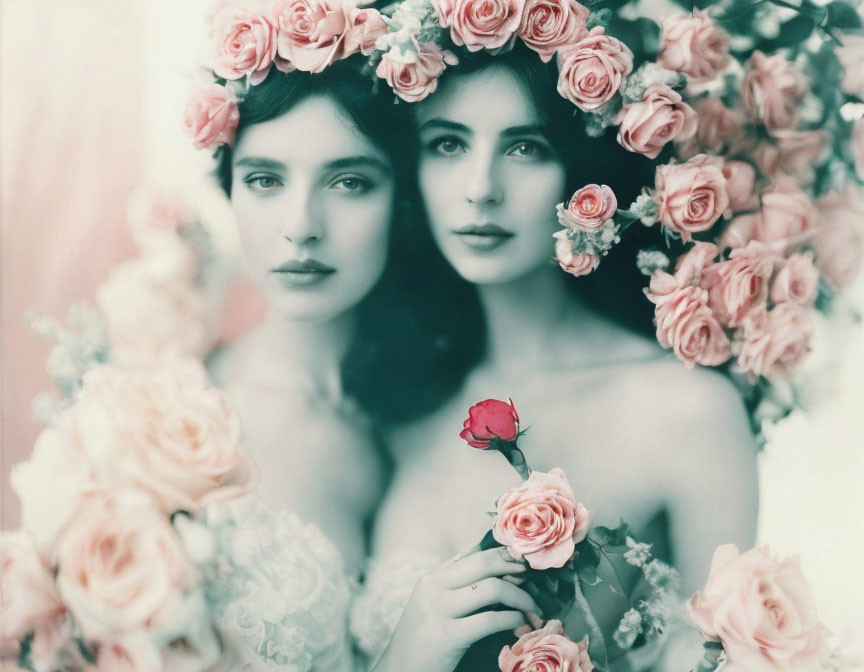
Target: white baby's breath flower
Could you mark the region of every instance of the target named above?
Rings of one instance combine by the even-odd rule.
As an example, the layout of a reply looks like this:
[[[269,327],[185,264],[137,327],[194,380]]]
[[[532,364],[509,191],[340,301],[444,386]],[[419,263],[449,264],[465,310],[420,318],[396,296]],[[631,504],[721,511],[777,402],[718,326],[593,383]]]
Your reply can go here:
[[[655,559],[643,566],[643,573],[646,579],[653,588],[660,590],[676,590],[680,582],[680,577],[677,571],[669,565],[657,559]]]
[[[630,550],[626,551],[624,555],[625,560],[630,564],[637,567],[642,567],[651,557],[651,544],[636,542],[633,538],[628,536],[626,540],[626,544]]]
[[[629,649],[633,644],[636,638],[642,631],[642,616],[636,609],[632,608],[624,614],[613,635],[613,639],[618,646],[623,649]]]
[[[652,276],[656,270],[664,270],[668,268],[670,264],[670,260],[663,252],[656,250],[638,250],[636,263],[638,268],[643,275]]]
[[[643,189],[643,191],[631,205],[628,211],[629,213],[640,220],[643,225],[647,226],[651,226],[658,221],[658,207],[657,202],[653,194],[647,189]]]

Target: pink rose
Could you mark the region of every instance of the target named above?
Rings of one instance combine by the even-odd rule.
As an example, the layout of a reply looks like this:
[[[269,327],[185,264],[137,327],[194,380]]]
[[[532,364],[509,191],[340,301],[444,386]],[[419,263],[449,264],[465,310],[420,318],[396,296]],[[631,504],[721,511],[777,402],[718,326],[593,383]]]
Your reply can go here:
[[[657,168],[655,176],[655,186],[658,196],[658,217],[660,222],[669,229],[680,234],[686,243],[692,239],[692,234],[710,229],[726,211],[729,205],[726,180],[722,170],[723,162],[721,158],[705,155],[698,155],[679,165],[674,162]]]
[[[772,131],[794,127],[798,119],[798,105],[808,88],[807,81],[803,74],[781,54],[767,56],[757,50],[752,56],[742,83],[741,95],[743,104],[753,119],[763,122],[768,130]]]
[[[734,218],[725,228],[717,243],[720,249],[745,247],[753,238],[755,230],[761,215],[760,213],[748,213]]]
[[[575,192],[569,201],[567,208],[563,212],[565,219],[577,228],[590,231],[601,228],[606,222],[614,217],[617,211],[617,200],[611,188],[606,185],[589,184]]]
[[[794,303],[783,303],[768,311],[755,311],[748,317],[743,326],[743,337],[737,362],[738,366],[752,378],[763,376],[770,379],[787,377],[809,352],[809,346],[812,335],[812,327],[808,309]]]
[[[317,74],[333,62],[343,57],[343,39],[349,23],[344,4],[339,0],[278,0],[272,11],[273,21],[278,30],[277,55],[277,66],[284,70],[292,68]]]
[[[159,648],[150,636],[143,634],[135,634],[124,636],[116,636],[104,641],[98,642],[95,648],[97,669],[103,672],[152,672],[158,670],[168,670]]]
[[[499,400],[489,399],[477,403],[469,408],[469,416],[463,423],[463,429],[460,433],[460,437],[473,447],[480,449],[489,448],[493,440],[498,439],[509,442],[515,441],[519,432],[519,417],[511,398],[508,403]]]
[[[213,83],[196,91],[187,105],[184,115],[184,126],[187,133],[192,138],[194,148],[201,149],[214,150],[221,145],[233,146],[239,121],[239,111],[236,97],[223,86]]]
[[[369,8],[356,9],[350,14],[349,27],[344,39],[344,48],[346,56],[358,52],[366,56],[371,55],[374,50],[377,39],[388,32],[387,25],[382,16],[377,10]]]
[[[506,46],[514,40],[517,32],[520,28],[525,0],[455,0],[451,6],[443,10],[439,9],[439,16],[442,21],[442,26],[451,28],[451,40],[458,46],[466,46],[471,52],[483,49],[496,49]]]
[[[92,370],[85,375],[83,389],[72,411],[81,447],[90,459],[100,479],[109,484],[124,482],[137,485],[151,492],[168,515],[178,510],[199,511],[211,502],[234,498],[247,492],[257,483],[257,468],[241,448],[239,416],[219,389],[208,386],[204,379],[183,378],[181,368],[143,372],[125,372],[105,366]]]
[[[180,608],[185,591],[196,581],[196,574],[186,558],[181,545],[166,516],[153,505],[152,500],[138,493],[128,491],[116,495],[100,494],[89,497],[60,538],[55,554],[57,566],[57,586],[62,599],[87,638],[101,638],[117,632],[139,630],[159,630],[167,627]]]
[[[856,188],[850,185],[843,194],[830,193],[820,199],[817,204],[822,224],[815,236],[809,240],[816,257],[816,264],[828,285],[837,290],[849,287],[861,271],[864,254],[864,204]]]
[[[543,62],[549,62],[557,50],[577,42],[585,31],[586,23],[589,13],[588,9],[574,0],[527,0],[523,12],[522,20],[519,30],[519,37],[532,49],[539,53]]]
[[[598,268],[600,263],[600,258],[597,254],[580,253],[574,254],[572,250],[572,245],[570,240],[566,239],[558,239],[555,246],[556,258],[561,268],[568,273],[576,277],[583,276],[589,274]]]
[[[662,39],[659,63],[665,68],[685,73],[696,79],[710,79],[726,68],[730,61],[728,35],[712,21],[706,13],[697,9],[690,15],[675,15],[664,18],[662,24]]]
[[[842,84],[842,88],[845,92],[858,97],[864,99],[864,36],[846,33],[841,37],[842,46],[837,47],[834,52],[843,67],[844,74]]]
[[[698,123],[696,134],[699,144],[704,151],[714,153],[721,152],[731,138],[741,131],[744,121],[743,115],[740,109],[728,109],[719,98],[708,97],[694,101],[693,108],[697,115]]]
[[[816,216],[812,203],[807,195],[800,190],[790,185],[781,185],[764,190],[761,197],[762,205],[762,210],[757,222],[754,234],[756,240],[768,244],[790,241],[813,226]]]
[[[802,254],[794,254],[787,259],[772,282],[770,293],[771,301],[775,304],[790,302],[805,305],[811,305],[815,300],[818,290],[819,274],[811,258]]]
[[[856,121],[853,126],[852,139],[852,146],[855,169],[857,175],[860,180],[864,181],[864,118]]]
[[[688,104],[684,103],[679,93],[664,84],[653,84],[646,89],[640,102],[625,106],[618,134],[618,142],[629,151],[642,154],[652,159],[656,158],[667,143],[677,138],[684,139],[691,137],[696,131],[698,120],[696,114]]]
[[[500,672],[592,672],[594,666],[588,655],[588,640],[587,636],[580,642],[576,643],[567,638],[561,622],[557,620],[550,620],[542,629],[525,634],[511,647],[505,646],[500,653],[498,661]]]
[[[576,544],[585,539],[592,515],[581,503],[577,503],[564,472],[556,468],[547,473],[532,471],[527,481],[503,494],[497,502],[497,515],[493,529],[494,539],[505,546],[512,557],[518,560],[524,559],[534,569],[560,568],[570,560],[574,553]]]
[[[706,268],[711,267],[719,253],[718,247],[712,243],[696,242],[688,252],[680,257],[676,263],[674,278],[677,287],[695,286],[700,284],[703,272]]]
[[[277,40],[276,29],[266,17],[259,16],[241,11],[236,10],[220,15],[220,24],[216,30],[217,40],[214,56],[214,72],[220,77],[230,80],[237,80],[249,74],[251,84],[255,85],[260,83],[266,78],[276,54]]]
[[[702,278],[702,286],[709,291],[708,305],[722,324],[731,327],[738,327],[751,310],[764,306],[768,293],[768,284],[773,272],[776,256],[765,246],[755,241],[749,243],[746,247],[733,250],[728,260],[717,263],[706,269]]]
[[[49,566],[38,554],[31,538],[25,532],[0,532],[0,583],[3,599],[0,609],[0,653],[18,651],[18,642],[32,632],[46,632],[56,628],[63,620],[65,610],[56,592]]]
[[[755,192],[756,171],[750,164],[743,161],[731,160],[724,163],[722,171],[726,181],[727,193],[729,197],[729,207],[733,213],[758,208],[760,200]]]
[[[825,627],[818,621],[815,603],[797,558],[778,561],[771,557],[767,547],[761,546],[741,554],[733,544],[718,547],[715,553],[705,591],[695,593],[689,600],[688,607],[692,620],[707,639],[722,643],[729,665],[755,672],[808,672],[823,668],[830,654]]]
[[[22,527],[30,533],[40,555],[49,557],[59,535],[68,522],[76,513],[77,508],[85,495],[96,490],[98,486],[79,441],[71,412],[66,410],[54,425],[43,430],[37,438],[30,459],[14,466],[10,478],[11,487],[20,499]]]
[[[675,355],[689,367],[699,364],[705,366],[718,366],[731,358],[731,343],[708,305],[708,291],[698,286],[675,287],[674,278],[658,270],[652,277],[648,297],[655,305],[655,317],[658,343],[665,348],[672,348]]]
[[[611,100],[633,68],[633,55],[627,46],[615,38],[606,35],[603,27],[598,26],[591,29],[587,37],[558,53],[559,75],[557,89],[559,94],[584,111],[594,110]]]
[[[783,175],[789,176],[800,182],[812,179],[814,169],[826,145],[826,133],[821,130],[804,131],[778,130],[773,133],[770,140],[762,140],[752,152],[757,165],[764,174],[773,179]]]
[[[436,90],[439,78],[445,69],[445,63],[452,62],[449,55],[443,51],[434,42],[416,43],[416,52],[404,54],[398,46],[384,54],[376,69],[376,75],[384,79],[399,97],[407,102],[419,102]]]

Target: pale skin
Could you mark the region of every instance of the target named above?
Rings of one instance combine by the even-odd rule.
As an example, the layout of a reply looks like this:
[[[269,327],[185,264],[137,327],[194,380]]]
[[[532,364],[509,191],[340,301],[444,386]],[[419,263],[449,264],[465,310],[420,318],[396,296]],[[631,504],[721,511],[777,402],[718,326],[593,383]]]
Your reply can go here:
[[[339,365],[351,338],[355,305],[371,290],[383,270],[393,201],[393,180],[389,161],[330,98],[314,97],[302,101],[281,117],[246,128],[234,147],[231,198],[249,274],[270,303],[270,313],[263,323],[219,355],[213,370],[214,378],[237,406],[243,421],[245,443],[262,471],[261,482],[256,494],[272,507],[298,513],[305,520],[316,524],[339,548],[349,573],[360,574],[367,556],[365,525],[375,510],[383,484],[382,465],[368,421],[342,394]],[[288,263],[304,263],[311,259],[334,270],[322,278],[276,270]]]
[[[661,549],[668,534],[671,556],[681,576],[685,596],[704,585],[716,546],[731,542],[748,549],[755,541],[758,499],[755,445],[740,395],[723,376],[703,369],[689,370],[654,343],[627,331],[580,304],[564,284],[572,281],[552,261],[555,203],[563,200],[564,169],[536,135],[514,136],[511,129],[528,129],[538,124],[536,113],[518,80],[506,70],[496,68],[459,77],[419,107],[418,118],[423,148],[420,170],[421,188],[436,240],[455,271],[478,285],[488,333],[486,356],[453,399],[425,419],[394,431],[390,439],[397,464],[395,479],[377,520],[374,548],[380,558],[404,549],[444,558],[480,540],[491,525],[487,515],[502,492],[519,484],[519,477],[501,456],[472,448],[457,437],[470,405],[484,399],[512,397],[528,432],[519,441],[531,468],[546,471],[557,466],[566,472],[577,498],[594,512],[593,524],[616,526],[620,517],[629,522],[637,537]],[[490,251],[463,246],[454,230],[468,222],[494,222],[514,235],[504,244]],[[606,632],[614,628],[623,607],[606,598],[593,601]],[[668,531],[657,523],[661,514],[668,516]]]

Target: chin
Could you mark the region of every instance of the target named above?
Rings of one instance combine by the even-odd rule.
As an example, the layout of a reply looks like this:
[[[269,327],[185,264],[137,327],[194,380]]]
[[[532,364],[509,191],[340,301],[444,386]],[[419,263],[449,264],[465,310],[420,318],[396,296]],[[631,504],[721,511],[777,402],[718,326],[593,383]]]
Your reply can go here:
[[[271,308],[286,320],[297,322],[326,322],[340,315],[356,305],[356,301],[337,300],[337,297],[329,297],[325,295],[303,295],[298,292],[269,297]]]
[[[485,285],[505,284],[514,281],[539,268],[539,264],[525,264],[524,257],[508,255],[495,258],[463,257],[451,260],[451,265],[461,277],[472,284]]]

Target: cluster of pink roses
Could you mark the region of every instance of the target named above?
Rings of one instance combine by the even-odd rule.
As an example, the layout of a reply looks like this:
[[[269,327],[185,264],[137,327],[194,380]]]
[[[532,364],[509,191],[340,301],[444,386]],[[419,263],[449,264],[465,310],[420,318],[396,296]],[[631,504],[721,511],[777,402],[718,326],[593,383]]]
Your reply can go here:
[[[318,73],[332,63],[357,53],[371,55],[378,38],[387,33],[387,25],[379,12],[371,8],[360,8],[340,0],[277,0],[268,15],[237,9],[226,9],[213,16],[214,51],[213,56],[213,70],[218,77],[230,81],[247,78],[250,85],[261,84],[273,67],[285,72],[296,70]],[[196,149],[215,150],[219,145],[233,145],[239,120],[238,98],[225,87],[214,83],[199,89],[189,101],[184,116],[184,125]]]
[[[3,653],[14,653],[27,635],[33,635],[29,655],[40,670],[60,667],[80,648],[72,640],[79,640],[94,656],[99,670],[150,669],[148,661],[157,661],[160,669],[176,651],[163,650],[160,643],[180,637],[197,640],[198,656],[218,656],[218,646],[206,626],[209,622],[201,591],[201,579],[171,518],[179,513],[193,516],[211,502],[233,498],[250,490],[257,481],[257,470],[240,445],[238,417],[221,392],[209,386],[203,367],[194,359],[165,370],[125,370],[107,365],[88,372],[78,401],[62,414],[57,423],[41,432],[30,460],[13,468],[11,483],[22,504],[22,531],[0,535],[0,566],[4,591],[0,638]]]
[[[566,229],[556,233],[556,257],[562,269],[575,276],[587,275],[599,266],[601,255],[605,254],[613,243],[617,241],[617,229],[613,220],[617,212],[617,199],[611,188],[606,185],[589,184],[576,191],[566,205],[558,204],[558,220]]]
[[[826,628],[819,622],[810,589],[796,559],[775,560],[763,546],[741,554],[733,544],[717,547],[705,589],[692,595],[687,605],[692,621],[707,640],[721,645],[726,669],[771,672],[801,672],[825,669],[830,652]],[[512,557],[524,561],[536,571],[564,567],[574,557],[575,545],[586,539],[592,513],[576,502],[565,475],[559,468],[546,473],[532,472],[522,485],[503,494],[498,502],[493,532],[494,539],[506,547]],[[502,649],[498,661],[501,672],[526,672],[533,670],[591,672],[595,667],[588,654],[588,637],[577,643],[568,638],[560,621],[550,619],[542,629],[532,631],[525,625],[517,642]],[[486,449],[499,445],[495,441],[513,442],[519,433],[518,415],[511,399],[508,403],[491,399],[472,405],[460,436],[475,448]],[[712,245],[699,242],[678,267],[676,278],[680,283],[703,274],[718,250]],[[714,646],[710,659],[716,664],[718,649]],[[639,546],[628,537],[627,548]],[[692,285],[688,293],[701,291]],[[714,669],[698,666],[693,669]]]

